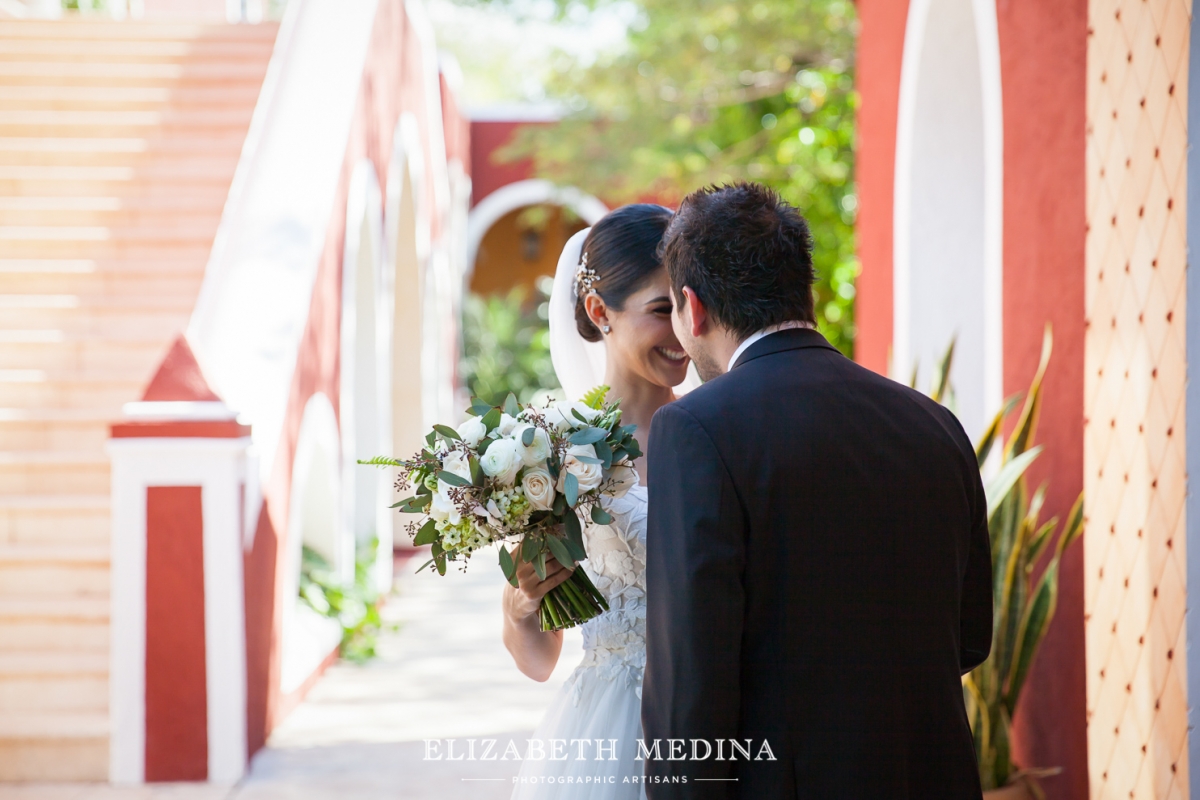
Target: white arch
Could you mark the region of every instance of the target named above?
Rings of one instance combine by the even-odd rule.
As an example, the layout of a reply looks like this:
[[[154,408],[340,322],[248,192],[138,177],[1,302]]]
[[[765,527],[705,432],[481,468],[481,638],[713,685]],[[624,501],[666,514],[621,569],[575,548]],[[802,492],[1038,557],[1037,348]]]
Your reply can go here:
[[[347,537],[345,560],[353,565],[355,543],[367,542],[373,534],[380,538],[379,554],[390,553],[392,537],[387,511],[390,478],[382,471],[357,464],[357,460],[390,453],[390,389],[388,364],[391,327],[383,290],[384,243],[382,198],[373,162],[364,158],[354,169],[348,195],[342,271],[342,296],[340,390],[340,426],[342,445],[343,527],[354,535]]]
[[[317,669],[322,661],[340,643],[341,627],[337,621],[321,616],[300,601],[298,592],[303,546],[308,544],[332,562],[335,569],[344,574],[345,566],[339,562],[347,536],[340,519],[340,448],[338,422],[332,404],[324,394],[318,393],[309,398],[302,417],[293,461],[287,532],[287,566],[280,590],[282,610],[282,640],[281,689],[284,694],[294,691]]]
[[[570,208],[589,225],[593,225],[608,212],[607,206],[597,198],[574,187],[560,187],[547,180],[531,179],[512,183],[495,190],[477,204],[470,212],[467,223],[468,236],[465,280],[469,280],[473,271],[479,247],[487,231],[505,215],[519,208],[542,204],[551,204]]]
[[[999,46],[994,0],[913,0],[908,14],[900,90],[896,148],[894,224],[894,374],[905,377],[914,363],[920,364],[923,382],[949,341],[957,336],[958,346],[953,373],[959,417],[972,437],[981,431],[985,420],[1001,406],[1003,389],[1002,264],[1003,142]]]

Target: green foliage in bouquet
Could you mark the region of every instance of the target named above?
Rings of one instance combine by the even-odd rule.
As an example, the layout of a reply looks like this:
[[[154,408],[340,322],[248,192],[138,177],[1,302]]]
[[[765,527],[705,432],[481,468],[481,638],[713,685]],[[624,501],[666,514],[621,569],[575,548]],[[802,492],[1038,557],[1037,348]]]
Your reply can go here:
[[[1047,489],[1045,482],[1030,494],[1025,473],[1042,452],[1041,446],[1033,446],[1042,399],[1043,380],[1052,352],[1052,332],[1047,325],[1039,366],[1003,452],[997,473],[984,485],[987,498],[993,574],[994,608],[993,646],[989,658],[963,678],[964,695],[984,790],[995,789],[1020,781],[1038,798],[1044,796],[1035,779],[1058,770],[1021,769],[1013,763],[1011,751],[1011,721],[1024,685],[1056,610],[1060,561],[1065,550],[1080,536],[1083,526],[1083,495],[1076,500],[1063,526],[1057,517],[1041,522],[1040,516]],[[1004,424],[1021,400],[1020,395],[1010,398],[988,426],[975,451],[981,468],[1001,436]],[[949,395],[949,374],[954,348],[952,343],[935,376],[933,398],[941,402]],[[1039,576],[1037,566],[1049,552],[1049,558]]]
[[[378,636],[383,626],[379,611],[380,595],[373,587],[371,576],[378,553],[378,538],[372,538],[370,542],[361,544],[356,553],[354,582],[347,586],[337,578],[331,565],[319,552],[307,546],[303,546],[299,594],[302,601],[319,614],[337,620],[342,628],[342,639],[339,651],[341,657],[356,663],[363,663],[375,657]]]
[[[577,403],[560,403],[543,408],[519,404],[512,393],[498,407],[476,397],[465,421],[457,429],[435,424],[422,451],[406,461],[380,457],[359,463],[399,467],[398,489],[415,487],[417,493],[391,506],[403,513],[421,514],[425,519],[407,526],[415,545],[431,545],[431,558],[420,569],[431,568],[444,575],[449,561],[466,561],[478,550],[499,542],[499,562],[506,577],[515,587],[518,563],[527,562],[544,581],[549,558],[572,570],[572,576],[544,596],[540,608],[542,630],[557,630],[577,625],[608,609],[605,598],[576,564],[586,558],[581,517],[603,526],[613,520],[601,504],[601,496],[620,496],[637,480],[632,461],[641,456],[633,425],[622,426],[619,402],[606,404],[607,387],[598,387]],[[503,543],[518,542],[512,553]]]

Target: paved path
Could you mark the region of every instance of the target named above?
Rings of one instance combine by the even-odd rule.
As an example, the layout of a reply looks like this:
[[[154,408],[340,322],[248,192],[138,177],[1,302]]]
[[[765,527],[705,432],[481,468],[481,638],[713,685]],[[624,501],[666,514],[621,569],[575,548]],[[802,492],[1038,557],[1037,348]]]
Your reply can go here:
[[[377,659],[366,665],[338,664],[331,668],[300,705],[273,733],[268,746],[255,757],[249,776],[237,786],[171,785],[125,788],[91,785],[0,785],[0,800],[376,800],[488,800],[509,798],[516,767],[509,762],[426,761],[424,739],[459,738],[458,749],[471,737],[521,740],[533,730],[547,705],[581,656],[578,631],[569,632],[560,665],[549,682],[540,685],[519,674],[500,641],[499,597],[503,580],[498,568],[487,558],[465,573],[449,572],[444,579],[430,573],[412,575],[413,561],[398,569],[397,594],[384,609],[386,619],[400,623],[399,631],[382,636]]]

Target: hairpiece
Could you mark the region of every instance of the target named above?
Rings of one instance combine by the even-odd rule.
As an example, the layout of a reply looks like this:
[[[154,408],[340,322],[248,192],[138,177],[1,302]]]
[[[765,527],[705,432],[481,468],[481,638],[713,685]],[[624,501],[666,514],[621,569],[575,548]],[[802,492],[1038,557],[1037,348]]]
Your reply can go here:
[[[585,250],[582,255],[581,262],[577,270],[575,278],[575,293],[577,297],[581,297],[593,291],[594,285],[600,278],[595,271],[587,266],[587,253]]]

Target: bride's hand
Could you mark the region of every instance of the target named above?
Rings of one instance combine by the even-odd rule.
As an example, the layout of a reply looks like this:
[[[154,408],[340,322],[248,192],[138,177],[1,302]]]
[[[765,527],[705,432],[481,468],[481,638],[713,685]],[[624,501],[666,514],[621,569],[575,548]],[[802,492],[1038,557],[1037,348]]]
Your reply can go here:
[[[551,590],[569,578],[573,571],[564,567],[554,558],[547,558],[545,580],[540,579],[531,563],[518,560],[517,546],[510,551],[517,564],[516,575],[518,587],[507,586],[505,596],[505,610],[510,619],[517,622],[537,615],[542,598]]]

